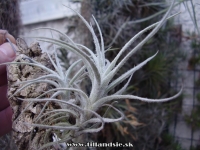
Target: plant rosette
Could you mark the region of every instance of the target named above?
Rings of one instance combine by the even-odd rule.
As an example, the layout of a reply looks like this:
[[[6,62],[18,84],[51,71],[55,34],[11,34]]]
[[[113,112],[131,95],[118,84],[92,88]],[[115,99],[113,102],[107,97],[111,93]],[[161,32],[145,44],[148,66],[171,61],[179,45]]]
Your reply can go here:
[[[124,119],[124,114],[113,105],[113,101],[123,100],[127,99],[134,100],[140,100],[146,102],[165,102],[173,99],[181,95],[182,89],[175,95],[169,98],[157,99],[151,99],[130,95],[123,94],[129,83],[133,74],[156,56],[157,53],[142,62],[115,79],[114,78],[116,74],[136,51],[137,51],[157,32],[166,20],[174,16],[167,17],[173,6],[173,2],[162,20],[149,26],[141,31],[128,41],[112,61],[107,60],[105,56],[106,51],[104,48],[104,42],[100,28],[94,17],[93,19],[98,29],[100,36],[100,42],[98,39],[91,25],[77,12],[76,13],[82,20],[92,35],[95,47],[95,51],[73,41],[66,35],[55,29],[51,28],[38,28],[41,29],[47,29],[53,32],[57,32],[65,38],[65,40],[60,40],[48,37],[34,37],[39,41],[47,42],[61,47],[78,55],[80,59],[70,65],[67,71],[63,69],[57,56],[57,49],[51,54],[48,52],[42,53],[38,43],[37,42],[28,47],[22,39],[17,40],[19,50],[16,59],[10,63],[3,63],[8,65],[8,80],[9,84],[8,95],[11,106],[14,112],[13,119],[13,135],[19,150],[30,149],[67,149],[66,142],[79,142],[78,137],[83,134],[98,132],[104,128],[105,123],[110,123],[120,121]],[[122,58],[123,54],[131,44],[147,31],[152,29],[148,36],[141,41],[137,46],[130,51]],[[91,83],[91,90],[87,94],[80,84],[87,77]],[[106,112],[99,111],[102,107],[106,107],[106,111],[112,109],[114,113],[119,114],[117,118],[110,118],[106,117]],[[126,82],[119,91],[112,93],[113,90],[117,85]],[[81,68],[77,71],[76,66],[81,63]]]

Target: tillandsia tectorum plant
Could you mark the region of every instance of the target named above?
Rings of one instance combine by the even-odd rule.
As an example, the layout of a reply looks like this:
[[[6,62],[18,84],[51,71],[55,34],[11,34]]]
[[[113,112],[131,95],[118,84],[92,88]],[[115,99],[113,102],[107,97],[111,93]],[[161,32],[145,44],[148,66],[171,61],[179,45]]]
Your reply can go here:
[[[9,97],[11,105],[14,111],[13,122],[14,137],[19,149],[50,149],[48,148],[57,149],[61,148],[65,149],[69,147],[67,143],[72,141],[77,143],[77,137],[82,134],[97,132],[103,129],[105,123],[110,123],[122,120],[124,117],[123,113],[113,106],[112,102],[121,99],[130,99],[139,100],[147,102],[163,102],[171,100],[179,96],[182,90],[172,97],[161,99],[151,99],[130,95],[122,95],[126,89],[133,74],[135,72],[156,56],[157,53],[126,72],[114,80],[115,75],[136,51],[138,50],[156,33],[166,20],[173,6],[174,1],[165,15],[160,22],[155,23],[141,31],[127,42],[117,55],[111,62],[105,58],[105,52],[103,38],[99,27],[94,17],[92,17],[99,31],[101,39],[99,43],[92,26],[77,12],[77,14],[85,24],[91,33],[94,41],[95,49],[95,53],[91,50],[83,45],[75,43],[66,35],[55,29],[49,28],[39,28],[42,29],[48,29],[57,32],[65,37],[67,41],[58,40],[53,38],[43,37],[36,37],[39,41],[43,41],[60,46],[78,55],[81,59],[74,62],[65,72],[62,68],[58,59],[56,50],[51,54],[41,52],[37,42],[29,47],[25,44],[20,44],[24,41],[18,39],[18,48],[22,54],[17,57],[14,62],[8,63]],[[153,29],[148,36],[141,41],[137,46],[125,55],[125,57],[121,58],[122,55],[133,42],[141,35],[151,29]],[[119,118],[106,118],[106,112],[102,114],[98,112],[102,107],[106,107],[115,111],[119,114]],[[80,86],[82,82],[87,76],[91,82],[91,89],[88,95]],[[124,82],[126,81],[125,85],[118,91],[112,94],[112,90],[118,85]],[[81,61],[83,65],[78,71],[73,74],[74,69]]]

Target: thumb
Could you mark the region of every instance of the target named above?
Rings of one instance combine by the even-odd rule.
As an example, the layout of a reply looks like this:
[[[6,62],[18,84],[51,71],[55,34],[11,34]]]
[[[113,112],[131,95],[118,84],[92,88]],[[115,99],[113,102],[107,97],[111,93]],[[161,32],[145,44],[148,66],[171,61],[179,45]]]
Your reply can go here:
[[[1,45],[0,48],[0,64],[3,63],[10,62],[14,60],[16,55],[15,51],[13,49],[10,44],[11,43],[5,43]],[[6,66],[4,65],[2,66],[0,66],[0,74],[4,73],[6,70]],[[17,46],[13,44],[14,48],[18,49],[17,48]]]
[[[8,60],[12,59],[10,60],[14,59],[16,52],[15,54],[15,50],[13,50],[12,45],[11,47],[10,43],[7,42],[7,43],[2,44],[0,47],[0,52],[4,54],[3,55],[7,58],[5,59],[10,59]],[[14,48],[17,49],[16,45],[13,44]],[[0,63],[4,63],[1,61],[1,56],[0,59]]]

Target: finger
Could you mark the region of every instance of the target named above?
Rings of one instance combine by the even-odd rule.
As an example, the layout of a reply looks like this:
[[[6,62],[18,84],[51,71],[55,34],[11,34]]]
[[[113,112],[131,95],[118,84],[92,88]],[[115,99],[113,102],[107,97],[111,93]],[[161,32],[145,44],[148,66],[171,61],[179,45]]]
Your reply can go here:
[[[7,83],[7,72],[5,72],[1,74],[0,77],[0,86],[6,85]]]
[[[9,31],[4,30],[0,30],[0,45],[6,42],[6,38],[8,38],[12,43],[16,44],[16,41],[14,37],[7,32]]]
[[[13,113],[11,107],[7,107],[7,108],[1,111],[0,114],[0,121],[1,119],[0,128],[0,136],[1,136],[7,133],[12,130],[12,115]]]
[[[14,50],[13,50],[11,45],[9,44],[11,43],[5,43],[1,45],[0,48],[0,64],[2,63],[9,62],[13,61],[16,55]],[[0,75],[5,72],[6,72],[6,65],[1,65],[0,68]],[[13,44],[13,45],[17,50],[17,46]]]
[[[0,111],[8,107],[9,106],[9,102],[7,96],[7,85],[3,85],[5,86],[1,86],[0,89],[0,96],[1,94],[0,101]]]

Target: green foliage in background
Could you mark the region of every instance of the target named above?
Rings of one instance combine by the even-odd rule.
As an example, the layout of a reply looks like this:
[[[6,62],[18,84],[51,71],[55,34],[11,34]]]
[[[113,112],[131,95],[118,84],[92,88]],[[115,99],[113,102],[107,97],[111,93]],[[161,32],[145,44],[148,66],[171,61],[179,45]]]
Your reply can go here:
[[[194,84],[195,86],[195,90],[197,91],[200,87],[200,74],[198,70],[198,68],[200,65],[200,56],[199,51],[200,53],[199,45],[200,47],[200,41],[197,34],[193,33],[191,34],[190,34],[187,36],[191,38],[191,46],[190,44],[192,51],[193,49],[193,53],[188,62],[188,70],[196,70],[196,79]],[[195,98],[197,99],[198,104],[194,106],[194,107],[189,115],[187,113],[184,117],[187,124],[191,127],[192,131],[196,131],[196,130],[200,129],[200,104],[199,106],[200,98],[200,94],[198,91]],[[193,148],[190,149],[194,149],[194,146]]]
[[[200,129],[200,114],[199,116],[200,112],[200,106],[196,106],[198,107],[195,107],[192,111],[190,115],[185,115],[185,120],[188,125],[194,130]]]

